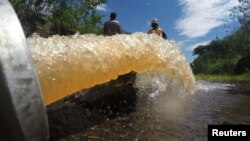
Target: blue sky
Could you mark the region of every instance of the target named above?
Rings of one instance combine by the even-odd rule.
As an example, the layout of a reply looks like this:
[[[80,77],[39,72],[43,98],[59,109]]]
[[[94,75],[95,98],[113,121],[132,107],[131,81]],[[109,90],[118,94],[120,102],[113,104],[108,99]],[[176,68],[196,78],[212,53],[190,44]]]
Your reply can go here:
[[[195,58],[192,55],[192,50],[199,45],[206,44],[217,36],[220,38],[228,34],[224,25],[229,25],[231,26],[237,22],[229,16],[230,11],[233,7],[238,5],[238,0],[107,0],[107,3],[99,6],[95,9],[104,16],[103,22],[108,20],[110,12],[117,12],[117,19],[120,23],[123,29],[129,32],[147,32],[149,28],[151,19],[157,18],[159,22],[159,26],[164,29],[168,36],[170,40],[174,40],[179,46],[185,55],[188,61],[191,62]]]

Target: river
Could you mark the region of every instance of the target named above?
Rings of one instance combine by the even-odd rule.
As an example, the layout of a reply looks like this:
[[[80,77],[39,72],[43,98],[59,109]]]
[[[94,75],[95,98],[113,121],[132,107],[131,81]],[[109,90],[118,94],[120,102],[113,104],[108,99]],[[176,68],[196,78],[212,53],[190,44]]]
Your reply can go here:
[[[111,116],[106,112],[102,112],[103,108],[90,108],[74,101],[67,101],[66,106],[56,109],[48,109],[49,122],[52,127],[50,132],[51,140],[74,141],[82,140],[91,141],[170,141],[207,141],[207,125],[212,124],[250,124],[250,96],[248,92],[236,91],[234,84],[229,84],[205,81],[197,81],[197,90],[195,94],[183,96],[172,94],[162,94],[153,98],[142,94],[137,94],[138,100],[133,110],[117,112]],[[59,114],[63,120],[61,120],[56,123],[50,121],[52,116]],[[115,112],[111,110],[110,112]]]

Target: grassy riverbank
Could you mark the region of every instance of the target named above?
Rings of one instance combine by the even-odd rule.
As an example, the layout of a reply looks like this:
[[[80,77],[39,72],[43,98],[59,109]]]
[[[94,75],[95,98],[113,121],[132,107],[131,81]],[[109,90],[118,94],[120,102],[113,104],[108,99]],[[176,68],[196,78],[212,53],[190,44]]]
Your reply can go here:
[[[196,80],[202,80],[217,81],[221,81],[225,82],[232,81],[240,81],[238,82],[245,81],[250,81],[250,72],[240,75],[228,75],[222,74],[224,75],[217,74],[217,75],[201,74],[196,74],[195,76]]]

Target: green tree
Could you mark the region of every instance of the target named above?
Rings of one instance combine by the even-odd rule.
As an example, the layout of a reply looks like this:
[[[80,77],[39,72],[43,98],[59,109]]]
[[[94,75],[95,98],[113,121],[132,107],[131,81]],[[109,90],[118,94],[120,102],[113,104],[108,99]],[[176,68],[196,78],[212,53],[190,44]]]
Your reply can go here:
[[[78,31],[81,33],[93,33],[100,34],[102,30],[101,26],[101,22],[102,16],[96,13],[95,8],[99,5],[106,2],[106,0],[10,0],[17,13],[26,34],[28,37],[32,33],[38,31],[40,26],[40,29],[45,30],[50,34],[54,34],[67,35],[72,34]],[[50,28],[46,28],[42,25],[48,25]]]
[[[43,14],[43,12],[48,10],[49,4],[46,0],[9,0],[12,5],[14,8],[21,23],[23,28],[26,35],[27,36],[28,36],[38,29],[36,25],[45,23],[45,19],[42,17],[46,17]]]
[[[53,33],[57,33],[63,35],[71,34],[76,32],[78,31],[81,33],[95,33],[100,34],[102,28],[101,27],[101,22],[102,16],[96,13],[95,8],[96,6],[105,2],[107,1],[105,0],[91,0],[73,1],[69,2],[68,0],[62,0],[59,2],[56,1],[52,3],[52,14],[49,19],[49,20],[52,24],[52,31]]]
[[[233,73],[237,63],[239,59],[240,59],[250,54],[250,39],[249,41],[250,34],[249,30],[250,28],[250,23],[249,21],[245,23],[239,28],[239,29],[230,35],[227,36],[222,39],[215,38],[217,39],[211,41],[208,45],[200,46],[194,49],[193,54],[197,56],[191,64],[194,73],[218,74],[225,74],[223,73],[231,74]]]

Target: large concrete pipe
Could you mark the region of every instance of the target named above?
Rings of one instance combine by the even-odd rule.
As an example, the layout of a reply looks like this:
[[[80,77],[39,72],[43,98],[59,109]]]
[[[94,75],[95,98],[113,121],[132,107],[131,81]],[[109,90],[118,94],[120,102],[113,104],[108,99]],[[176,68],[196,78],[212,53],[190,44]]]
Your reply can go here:
[[[46,112],[43,102],[38,80],[33,65],[32,60],[22,28],[13,8],[7,0],[1,0],[0,3],[0,140],[11,141],[33,141],[48,140],[48,124]]]

